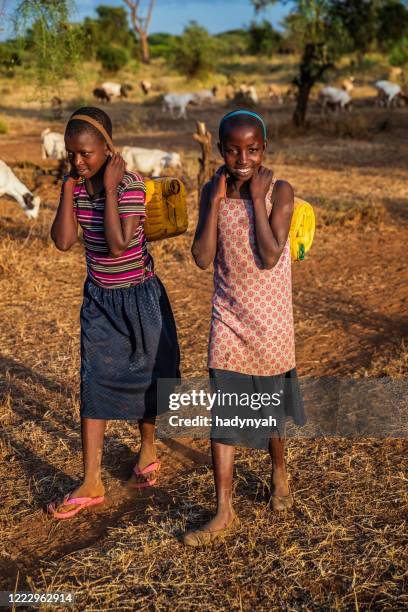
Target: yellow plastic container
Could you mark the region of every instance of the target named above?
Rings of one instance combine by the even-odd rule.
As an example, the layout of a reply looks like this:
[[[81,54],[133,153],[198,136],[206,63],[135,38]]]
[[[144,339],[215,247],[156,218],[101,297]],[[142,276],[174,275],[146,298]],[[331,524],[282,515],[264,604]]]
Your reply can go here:
[[[305,255],[311,247],[315,232],[315,217],[313,207],[305,201],[295,196],[294,210],[289,233],[290,239],[290,247],[291,257],[293,261],[303,260]]]
[[[144,225],[145,234],[148,241],[154,241],[172,237],[182,234],[187,230],[188,224],[185,189],[184,185],[178,178],[162,177],[151,179],[145,179],[146,191],[146,217]]]

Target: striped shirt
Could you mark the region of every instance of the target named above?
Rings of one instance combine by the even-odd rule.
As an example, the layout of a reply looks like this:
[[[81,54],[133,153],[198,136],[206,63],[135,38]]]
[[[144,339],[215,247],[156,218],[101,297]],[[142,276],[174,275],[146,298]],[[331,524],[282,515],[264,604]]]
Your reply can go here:
[[[141,222],[127,248],[120,257],[116,258],[109,256],[109,251],[104,232],[104,220],[105,190],[91,197],[86,188],[85,180],[79,183],[74,188],[74,209],[79,223],[83,231],[88,276],[95,284],[105,288],[118,288],[127,287],[140,283],[154,275],[154,268],[153,261],[148,252],[143,223],[146,216],[145,205],[146,189],[142,178],[134,173],[126,171],[123,179],[118,187],[118,211],[121,219],[133,216],[141,217]]]

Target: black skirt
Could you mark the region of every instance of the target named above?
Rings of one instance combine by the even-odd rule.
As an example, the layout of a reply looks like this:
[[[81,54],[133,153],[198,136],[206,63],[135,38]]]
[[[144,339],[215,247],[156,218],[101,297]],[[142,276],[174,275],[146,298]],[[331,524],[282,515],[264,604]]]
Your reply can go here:
[[[286,421],[291,416],[296,425],[303,426],[306,422],[306,418],[303,400],[295,368],[285,373],[273,376],[253,376],[231,371],[216,369],[209,369],[210,381],[213,392],[217,393],[217,399],[212,410],[212,418],[211,439],[222,444],[251,448],[268,449],[270,438],[275,436],[284,437]]]
[[[98,286],[88,279],[84,287],[84,298],[80,316],[81,328],[81,417],[112,420],[116,419],[137,420],[157,416],[157,381],[161,378],[179,378],[180,354],[175,323],[170,304],[164,287],[156,275],[144,282],[127,288],[106,289]]]

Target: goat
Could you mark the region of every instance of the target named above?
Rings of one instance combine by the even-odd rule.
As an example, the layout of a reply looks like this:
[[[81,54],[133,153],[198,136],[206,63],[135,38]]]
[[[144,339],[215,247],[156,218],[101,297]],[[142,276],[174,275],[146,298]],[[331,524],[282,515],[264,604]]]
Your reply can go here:
[[[16,200],[29,219],[33,219],[37,218],[39,210],[40,202],[39,196],[34,196],[30,190],[19,180],[5,162],[0,159],[0,196],[4,195],[8,195]]]
[[[380,106],[385,106],[389,108],[397,105],[400,103],[404,104],[404,105],[408,103],[408,97],[403,92],[401,86],[397,84],[386,80],[376,81],[374,85],[378,92],[377,99],[376,103]]]
[[[351,110],[352,99],[349,93],[345,90],[330,86],[325,86],[319,93],[319,99],[321,106],[321,111],[322,113],[329,109],[334,111],[343,110]]]
[[[51,100],[51,107],[54,119],[60,119],[62,116],[62,101],[58,96],[54,96]]]
[[[146,80],[142,80],[141,82],[140,80],[140,86],[144,94],[147,95],[150,91],[152,87],[152,85],[150,81]]]
[[[191,93],[179,94],[173,93],[169,93],[164,96],[163,101],[162,112],[169,111],[172,118],[176,118],[175,117],[174,111],[178,110],[178,114],[177,118],[185,117],[183,118],[187,119],[186,109],[188,105],[195,102],[195,94]]]
[[[63,134],[51,131],[49,127],[41,133],[42,147],[42,158],[45,159],[49,158],[58,160],[62,160],[66,159],[66,152],[64,136]]]
[[[134,88],[129,84],[122,84],[111,82],[105,82],[101,84],[101,89],[105,90],[106,94],[111,98],[126,98],[129,91],[130,91]]]
[[[122,155],[126,163],[129,170],[136,170],[145,175],[160,176],[161,172],[166,168],[181,168],[181,163],[180,154],[173,152],[168,152],[157,149],[150,150],[145,148],[125,146],[122,150]]]
[[[107,93],[103,88],[99,87],[93,90],[93,94],[95,98],[99,100],[101,102],[105,102],[105,101],[109,103],[111,99],[111,96],[107,94]]]

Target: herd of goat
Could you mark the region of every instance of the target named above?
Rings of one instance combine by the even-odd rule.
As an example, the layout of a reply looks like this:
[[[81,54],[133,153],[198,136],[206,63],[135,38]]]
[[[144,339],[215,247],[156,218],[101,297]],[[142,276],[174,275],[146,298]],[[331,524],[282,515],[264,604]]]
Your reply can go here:
[[[147,149],[139,147],[125,146],[121,151],[129,170],[137,170],[144,175],[159,176],[169,168],[181,168],[180,154],[156,149]],[[32,193],[15,175],[11,169],[5,162],[0,160],[0,196],[7,195],[15,199],[30,219],[35,219],[38,215],[40,204],[40,198]],[[215,86],[211,89],[205,89],[190,93],[168,93],[163,96],[162,111],[167,112],[174,118],[187,118],[187,109],[189,105],[198,105],[215,100],[219,89]],[[319,91],[318,100],[322,113],[331,111],[336,112],[350,110],[353,102],[352,92],[355,86],[353,76],[343,80],[340,87],[326,86]],[[380,80],[373,83],[378,93],[374,103],[380,106],[389,108],[408,104],[408,97],[399,84],[390,80]],[[62,168],[66,162],[66,153],[64,135],[46,128],[41,135],[42,158],[58,160]],[[107,82],[94,89],[93,94],[101,102],[110,102],[115,99],[124,99],[132,89],[132,85]],[[260,102],[255,86],[242,83],[238,86],[230,87],[226,93],[227,99],[233,100],[238,104],[246,104],[254,107]],[[284,96],[274,84],[268,87],[268,97],[272,103],[280,105],[293,98],[293,90],[289,90]],[[55,117],[62,118],[62,102],[57,96],[50,101]],[[151,92],[152,87],[149,81],[140,81],[140,87],[146,96]],[[400,78],[402,73],[391,75],[395,78]]]

